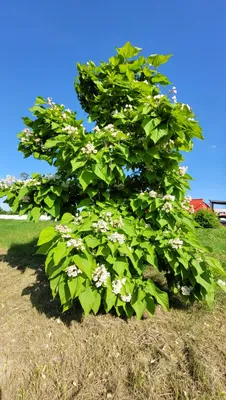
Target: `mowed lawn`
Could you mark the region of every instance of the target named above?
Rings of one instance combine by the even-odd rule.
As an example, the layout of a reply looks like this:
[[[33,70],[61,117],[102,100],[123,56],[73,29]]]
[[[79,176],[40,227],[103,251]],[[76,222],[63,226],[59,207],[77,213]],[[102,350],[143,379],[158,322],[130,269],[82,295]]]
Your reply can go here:
[[[7,400],[94,400],[102,399],[123,400],[213,400],[226,398],[226,295],[218,294],[216,303],[210,311],[205,305],[196,304],[188,308],[177,302],[167,314],[159,308],[153,317],[138,321],[134,318],[128,321],[109,315],[88,316],[84,319],[78,304],[69,312],[62,315],[58,299],[53,301],[43,269],[44,258],[34,254],[37,237],[42,228],[49,225],[49,221],[36,224],[24,221],[8,221],[0,220],[0,247],[1,251],[0,276],[0,400]],[[226,269],[226,229],[198,230],[198,234],[203,244],[212,248],[213,255],[219,258]]]

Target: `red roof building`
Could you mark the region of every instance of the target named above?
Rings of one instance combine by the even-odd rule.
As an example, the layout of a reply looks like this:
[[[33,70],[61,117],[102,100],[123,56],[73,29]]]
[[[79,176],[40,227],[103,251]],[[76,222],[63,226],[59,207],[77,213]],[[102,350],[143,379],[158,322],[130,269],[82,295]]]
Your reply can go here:
[[[205,203],[203,199],[192,199],[190,203],[191,206],[193,206],[195,212],[201,209],[210,209],[210,206],[206,203]]]

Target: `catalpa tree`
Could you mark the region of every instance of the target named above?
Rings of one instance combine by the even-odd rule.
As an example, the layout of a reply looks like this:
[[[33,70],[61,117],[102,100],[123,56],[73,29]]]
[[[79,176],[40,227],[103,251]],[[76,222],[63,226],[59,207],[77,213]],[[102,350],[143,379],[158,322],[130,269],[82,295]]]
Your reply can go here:
[[[30,109],[34,118],[23,118],[26,127],[19,135],[19,150],[23,152],[25,157],[33,156],[38,159],[45,160],[56,168],[56,174],[46,176],[35,174],[29,179],[21,180],[9,177],[1,181],[1,196],[7,196],[7,202],[12,209],[37,221],[43,212],[61,221],[46,228],[40,233],[38,253],[46,255],[45,269],[50,281],[53,296],[59,295],[64,311],[70,308],[74,300],[78,299],[85,313],[96,312],[103,306],[107,313],[112,309],[119,315],[125,314],[129,317],[135,313],[139,319],[145,310],[154,313],[156,303],[168,310],[168,293],[178,293],[185,301],[204,300],[211,304],[217,284],[225,290],[224,280],[216,281],[213,276],[226,274],[218,261],[210,257],[197,239],[190,207],[190,199],[184,195],[189,188],[187,167],[179,166],[183,159],[180,151],[192,151],[193,138],[202,139],[201,129],[190,106],[177,101],[175,87],[164,89],[170,83],[167,77],[157,70],[160,65],[167,62],[171,55],[151,55],[147,58],[139,55],[141,49],[127,43],[106,63],[102,61],[98,67],[91,61],[84,65],[78,64],[78,76],[75,81],[75,88],[82,107],[89,116],[89,122],[95,122],[95,128],[87,131],[80,120],[76,120],[76,114],[62,104],[56,104],[49,98],[37,97],[35,105]],[[153,278],[148,278],[148,271],[155,271],[165,277],[161,287]]]

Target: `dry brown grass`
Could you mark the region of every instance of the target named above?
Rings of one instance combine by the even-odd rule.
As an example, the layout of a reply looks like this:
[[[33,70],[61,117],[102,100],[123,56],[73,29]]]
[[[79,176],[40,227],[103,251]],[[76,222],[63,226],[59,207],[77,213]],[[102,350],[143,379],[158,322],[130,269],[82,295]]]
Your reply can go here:
[[[180,400],[214,400],[226,398],[226,354],[225,297],[211,312],[198,305],[188,309],[178,308],[166,313],[159,309],[154,317],[140,321],[133,319],[127,321],[108,315],[90,316],[82,319],[81,311],[75,309],[61,318],[59,304],[55,301],[50,301],[51,297],[48,286],[41,268],[37,269],[37,259],[20,262],[15,253],[0,263],[0,385],[2,393],[2,400],[97,400],[101,399],[128,400]]]

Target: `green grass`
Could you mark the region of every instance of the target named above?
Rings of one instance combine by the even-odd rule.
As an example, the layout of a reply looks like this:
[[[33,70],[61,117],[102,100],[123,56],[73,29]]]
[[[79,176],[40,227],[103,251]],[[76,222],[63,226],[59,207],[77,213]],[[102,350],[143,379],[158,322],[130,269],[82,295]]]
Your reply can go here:
[[[198,229],[198,236],[199,238],[201,243],[205,246],[209,247],[213,257],[217,257],[224,266],[226,269],[226,228],[220,228],[218,229]]]
[[[36,239],[43,228],[51,224],[55,224],[51,221],[41,221],[37,224],[33,222],[16,220],[0,220],[0,248],[7,249],[16,244],[25,244]]]

